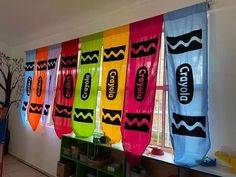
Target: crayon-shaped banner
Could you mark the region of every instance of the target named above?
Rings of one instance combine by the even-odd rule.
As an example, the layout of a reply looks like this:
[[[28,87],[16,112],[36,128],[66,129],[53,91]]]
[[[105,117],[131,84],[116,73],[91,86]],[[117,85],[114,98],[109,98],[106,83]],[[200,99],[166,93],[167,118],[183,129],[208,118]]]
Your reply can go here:
[[[96,114],[97,96],[99,79],[101,54],[102,44],[102,39],[103,33],[99,33],[81,38],[81,47],[79,73],[80,77],[77,78],[75,97],[72,114],[72,124],[73,130],[76,136],[84,137],[88,137],[92,135],[94,131],[96,124]]]
[[[103,52],[102,75],[102,85],[101,106],[100,113],[101,125],[102,129],[106,135],[111,139],[111,143],[119,142],[121,138],[121,133],[120,129],[124,98],[125,89],[126,71],[127,67],[129,36],[129,25],[105,31],[104,33],[103,44],[104,51]]]
[[[61,140],[62,134],[67,134],[72,132],[71,119],[72,109],[74,98],[74,92],[76,84],[77,74],[78,51],[79,40],[79,39],[69,41],[61,43],[61,55],[58,75],[58,79],[55,97],[54,100],[54,105],[53,107],[52,116],[54,124],[54,128],[57,135]]]
[[[53,95],[56,88],[56,84],[57,68],[58,64],[59,56],[61,52],[61,44],[57,44],[48,47],[49,52],[48,50],[47,73],[47,77],[45,93],[44,107],[42,117],[42,124],[45,126],[53,103]]]
[[[208,88],[207,71],[208,66],[207,55],[207,3],[202,3],[196,5],[168,13],[164,15],[165,23],[166,55],[167,59],[167,68],[169,91],[169,121],[171,138],[174,150],[174,161],[179,164],[189,166],[194,166],[199,164],[210,148],[210,144],[207,113],[208,111],[208,97],[207,92]]]
[[[20,109],[20,114],[23,126],[25,126],[25,125],[27,118],[27,112],[28,104],[30,97],[30,95],[32,84],[34,72],[34,66],[36,55],[36,50],[29,50],[31,51],[26,51],[26,59],[25,68],[24,85],[23,92]]]
[[[49,47],[44,47],[36,50],[36,59],[35,64],[34,75],[32,85],[32,89],[31,89],[29,105],[27,113],[28,113],[28,119],[31,126],[34,132],[36,130],[39,122],[41,118],[43,109],[45,94],[46,83],[47,69],[48,48]]]
[[[125,101],[123,117],[122,122],[122,141],[123,145],[127,158],[128,162],[133,165],[139,162],[139,159],[149,143],[151,138],[152,127],[154,106],[156,87],[157,70],[161,40],[162,29],[163,23],[163,16],[159,16],[137,22],[130,25],[130,46],[129,51],[130,51],[128,63],[126,86]]]

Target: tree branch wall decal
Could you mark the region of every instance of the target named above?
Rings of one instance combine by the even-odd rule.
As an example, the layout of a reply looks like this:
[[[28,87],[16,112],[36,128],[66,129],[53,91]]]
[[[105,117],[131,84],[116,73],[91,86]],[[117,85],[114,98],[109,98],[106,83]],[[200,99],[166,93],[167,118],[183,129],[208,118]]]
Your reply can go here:
[[[22,58],[18,58],[10,57],[5,54],[1,52],[0,53],[0,95],[1,93],[0,102],[0,107],[4,108],[5,114],[5,116],[0,116],[0,118],[8,118],[9,116],[9,111],[11,107],[15,104],[17,108],[19,107],[21,99],[21,95],[23,90],[23,86],[24,64],[24,59]]]

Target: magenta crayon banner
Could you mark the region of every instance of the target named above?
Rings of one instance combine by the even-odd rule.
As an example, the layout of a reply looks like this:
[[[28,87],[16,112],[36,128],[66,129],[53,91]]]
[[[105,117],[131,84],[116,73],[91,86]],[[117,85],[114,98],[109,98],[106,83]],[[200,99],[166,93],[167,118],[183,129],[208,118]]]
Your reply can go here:
[[[163,20],[163,16],[159,16],[141,21],[131,24],[130,29],[130,52],[129,56],[127,73],[126,86],[125,100],[121,131],[122,131],[122,141],[124,149],[128,161],[132,166],[139,162],[139,159],[149,143],[151,138],[151,131],[153,119],[154,104],[155,100],[156,84],[157,71],[158,61],[161,39]]]
[[[57,71],[59,56],[61,52],[61,44],[57,44],[48,47],[48,58],[47,63],[48,67],[47,72],[47,77],[45,95],[44,106],[42,118],[42,123],[45,127],[47,121],[48,115],[49,117],[49,112],[53,103],[54,98],[53,95],[56,89],[56,79]]]

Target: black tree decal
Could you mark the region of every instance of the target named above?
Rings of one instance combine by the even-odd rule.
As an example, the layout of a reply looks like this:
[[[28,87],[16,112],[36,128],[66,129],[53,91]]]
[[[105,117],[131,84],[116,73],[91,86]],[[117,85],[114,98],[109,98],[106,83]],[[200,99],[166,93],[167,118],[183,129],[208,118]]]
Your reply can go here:
[[[4,107],[6,115],[3,117],[8,118],[9,116],[9,111],[12,105],[15,104],[18,108],[20,104],[22,92],[23,90],[23,77],[24,71],[23,58],[13,58],[8,56],[1,52],[0,53],[0,95],[1,93],[0,102],[0,107]]]

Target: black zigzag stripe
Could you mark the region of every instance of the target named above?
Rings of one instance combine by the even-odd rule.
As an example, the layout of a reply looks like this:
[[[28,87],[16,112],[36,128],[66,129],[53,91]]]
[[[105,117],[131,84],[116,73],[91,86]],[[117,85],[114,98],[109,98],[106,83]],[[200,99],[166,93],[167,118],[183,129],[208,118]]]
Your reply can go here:
[[[100,50],[95,50],[97,51],[85,52],[84,52],[80,55],[82,56],[81,59],[81,65],[84,64],[89,64],[98,63],[99,51]]]
[[[22,110],[25,111],[26,111],[28,103],[29,102],[24,101],[22,106]]]
[[[57,58],[53,58],[55,59],[49,59],[48,62],[48,70],[54,69],[56,64]]]
[[[25,71],[33,71],[34,69],[34,62],[26,62],[25,69]]]
[[[126,117],[127,117],[129,121],[133,121],[136,117],[139,122],[143,120],[143,119],[147,119],[150,124],[150,118],[151,120],[150,114],[140,113],[126,113]]]
[[[138,131],[143,132],[149,132],[150,129],[148,124],[142,121],[146,119],[150,125],[150,118],[151,120],[150,114],[140,113],[141,114],[128,113],[126,114],[127,120],[126,119],[125,124],[124,128],[128,130]],[[130,125],[131,124],[133,125]],[[141,125],[138,125],[139,124]]]
[[[75,113],[77,114],[74,114],[74,120],[80,122],[89,123],[93,123],[93,119],[92,118],[91,116],[93,116],[94,116],[94,110],[92,109],[85,109],[75,108]],[[92,115],[90,116],[90,115],[87,114],[91,114]],[[82,114],[84,115],[81,115]]]
[[[117,110],[105,109],[103,108],[102,110],[104,115],[109,114],[113,117],[117,115],[119,115],[121,118],[121,110]]]
[[[106,62],[121,60],[125,59],[124,58],[124,54],[123,53],[125,52],[126,48],[126,46],[124,45],[121,46],[109,48],[104,49],[104,56],[103,61]],[[115,56],[116,55],[118,56]]]
[[[196,123],[198,122],[202,124],[205,128],[206,125],[205,116],[187,116],[174,113],[173,114],[173,118],[178,125],[181,121],[184,121],[188,126],[192,126]]]
[[[124,128],[128,130],[136,131],[145,132],[149,132],[149,129],[147,125],[146,124],[142,124],[141,126],[136,125],[138,124],[134,124],[131,126],[127,124],[129,123],[125,122],[125,124]]]
[[[190,131],[185,127],[181,125],[181,126],[177,129],[173,123],[172,124],[172,130],[174,134],[176,134],[180,135],[187,136],[199,137],[206,138],[206,133],[199,127],[197,127]]]
[[[131,58],[135,58],[140,57],[147,56],[155,54],[157,49],[158,40],[159,39],[156,38],[152,39],[145,41],[140,42],[132,44],[131,47],[132,47],[131,54]],[[133,51],[134,49],[135,51],[135,52]]]
[[[191,38],[195,36],[196,37],[200,39],[202,39],[202,29],[198,29],[200,30],[195,30],[191,32],[178,36],[174,37],[167,37],[167,40],[170,45],[176,45],[179,41],[183,41],[185,43],[189,42]]]
[[[172,130],[174,134],[182,135],[187,136],[203,137],[204,138],[206,137],[206,133],[205,130],[201,129],[204,127],[205,129],[206,123],[206,117],[204,116],[186,116],[174,113],[173,114],[173,118],[176,124],[172,123]],[[184,124],[184,123],[188,125],[187,126],[185,125]],[[195,126],[195,128],[191,127],[194,126]],[[180,127],[175,127],[178,126]],[[197,124],[199,125],[196,125]],[[202,126],[199,126],[200,125]]]
[[[29,111],[30,113],[41,114],[42,112],[43,105],[41,104],[32,103],[31,102]]]
[[[202,47],[202,43],[200,43],[194,39],[191,38],[195,37],[198,38],[200,41],[202,38],[202,30],[200,29],[201,30],[196,30],[189,33],[184,34],[176,37],[167,37],[168,45],[167,43],[169,53],[174,54],[179,54],[195,50],[201,49]],[[183,44],[179,44],[176,48],[173,47],[179,43],[177,42],[182,42],[189,46],[186,46],[186,48]]]
[[[50,105],[46,104],[45,106],[44,104],[44,110],[43,115],[47,116],[49,112]]]
[[[77,55],[73,55],[75,56],[63,57],[61,59],[61,66],[64,68],[73,68],[73,67],[77,68]]]
[[[37,62],[37,71],[40,71],[48,69],[47,68],[47,60],[43,60],[45,61],[41,61]]]
[[[122,111],[120,110],[116,110],[104,109],[103,107],[102,111],[103,113],[102,118],[102,122],[107,124],[116,125],[121,125],[121,115]],[[115,117],[116,117],[114,120],[110,120]],[[106,115],[106,114],[110,114],[111,115]]]
[[[103,115],[102,118],[102,122],[107,124],[116,125],[121,125],[121,123],[119,119],[120,118],[116,118],[115,120],[112,121],[110,118],[106,118],[106,120]]]
[[[71,116],[72,106],[68,106],[56,104],[55,116],[61,117],[64,118],[71,118]]]

